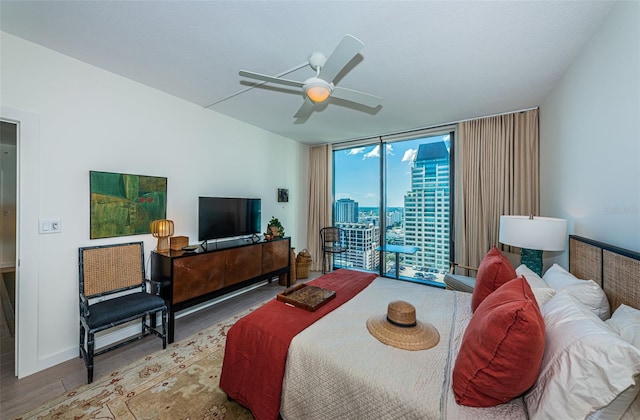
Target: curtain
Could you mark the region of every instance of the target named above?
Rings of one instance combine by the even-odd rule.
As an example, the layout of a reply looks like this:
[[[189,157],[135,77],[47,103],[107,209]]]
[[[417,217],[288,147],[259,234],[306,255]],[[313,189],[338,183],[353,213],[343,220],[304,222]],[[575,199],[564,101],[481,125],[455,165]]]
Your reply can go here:
[[[332,216],[332,149],[331,145],[323,145],[310,148],[309,157],[309,201],[307,230],[308,246],[308,250],[311,256],[312,260],[310,268],[313,271],[320,271],[322,262],[322,252],[319,233],[321,228],[327,226],[332,226],[333,221]]]
[[[455,150],[455,212],[454,219],[455,261],[460,264],[477,267],[490,248],[498,244],[500,215],[539,215],[539,142],[538,109],[528,111],[463,122],[459,124]]]

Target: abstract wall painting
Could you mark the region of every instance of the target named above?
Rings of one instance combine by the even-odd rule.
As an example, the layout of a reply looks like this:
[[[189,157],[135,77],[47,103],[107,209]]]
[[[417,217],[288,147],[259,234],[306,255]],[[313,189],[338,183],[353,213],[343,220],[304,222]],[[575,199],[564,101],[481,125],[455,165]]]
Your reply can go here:
[[[150,176],[94,171],[90,171],[90,238],[93,239],[144,234],[151,234],[150,225],[153,220],[166,219],[167,191],[167,178]]]

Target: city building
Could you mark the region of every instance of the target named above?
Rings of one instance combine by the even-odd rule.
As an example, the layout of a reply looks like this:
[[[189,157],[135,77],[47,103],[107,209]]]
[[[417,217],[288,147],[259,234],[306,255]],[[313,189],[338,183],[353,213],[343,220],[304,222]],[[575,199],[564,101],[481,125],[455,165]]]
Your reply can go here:
[[[393,226],[400,226],[403,224],[404,212],[402,208],[387,208],[386,219],[386,224],[387,228]]]
[[[335,221],[338,222],[357,223],[359,210],[358,209],[358,202],[351,199],[345,199],[338,199],[335,204]]]
[[[344,258],[338,257],[334,263],[337,266],[353,268],[360,268],[365,270],[376,271],[379,266],[379,252],[375,250],[379,243],[379,238],[380,232],[379,227],[373,224],[361,223],[336,223],[336,226],[342,228],[344,232],[344,243],[348,248]]]
[[[417,270],[431,269],[446,270],[449,264],[449,235],[450,203],[449,170],[450,166],[448,149],[443,141],[420,145],[411,172],[411,189],[405,196],[405,245],[417,246],[420,250],[416,254],[406,256],[405,263],[412,266],[421,267]]]

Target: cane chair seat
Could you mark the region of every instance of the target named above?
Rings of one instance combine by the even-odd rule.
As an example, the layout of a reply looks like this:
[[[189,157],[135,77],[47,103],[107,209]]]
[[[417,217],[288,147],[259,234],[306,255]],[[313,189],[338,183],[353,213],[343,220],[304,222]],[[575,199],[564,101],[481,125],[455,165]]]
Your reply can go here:
[[[91,328],[98,328],[103,326],[126,322],[139,318],[138,314],[150,311],[156,311],[165,304],[164,300],[158,296],[151,295],[145,292],[138,292],[115,299],[111,299],[96,303],[90,306],[89,313],[86,317],[87,325]]]

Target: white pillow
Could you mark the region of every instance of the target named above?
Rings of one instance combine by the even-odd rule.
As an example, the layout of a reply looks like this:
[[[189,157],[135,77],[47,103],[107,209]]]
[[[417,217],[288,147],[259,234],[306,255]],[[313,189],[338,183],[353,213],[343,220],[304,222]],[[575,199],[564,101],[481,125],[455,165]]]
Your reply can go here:
[[[526,278],[528,283],[531,288],[550,288],[547,284],[538,274],[533,271],[527,266],[524,264],[522,264],[515,269],[517,276],[523,275]]]
[[[553,289],[549,288],[532,288],[532,291],[537,302],[539,307],[540,307],[551,299],[556,293],[557,292]]]
[[[631,343],[636,347],[640,349],[640,310],[621,304],[614,312],[610,319],[606,320],[605,323],[615,331],[623,338]]]
[[[555,289],[549,288],[544,280],[524,264],[522,264],[514,270],[518,276],[523,275],[531,288],[537,302],[540,307],[556,294]]]
[[[633,344],[636,348],[640,348],[640,310],[621,304],[614,312],[610,319],[604,322],[624,339]],[[640,378],[636,376],[636,385],[629,388],[618,396],[612,403],[602,409],[597,411],[589,416],[587,420],[601,420],[620,419],[624,414],[627,409],[637,396],[640,391]]]
[[[635,384],[634,376],[640,374],[640,351],[613,331],[587,307],[575,299],[565,291],[560,291],[540,309],[545,321],[546,335],[545,350],[539,376],[533,388],[524,395],[530,419],[571,419],[584,418],[613,402],[617,396]]]
[[[638,384],[639,377],[636,377],[636,385],[628,388],[617,396],[610,404],[596,411],[587,417],[587,420],[617,420],[621,419],[637,397],[640,390],[640,384]],[[632,418],[638,418],[637,416]]]
[[[610,318],[610,308],[606,295],[600,286],[592,280],[582,280],[577,278],[557,264],[555,264],[544,273],[543,279],[548,286],[556,290],[556,293],[562,290],[566,290],[569,294],[592,310],[597,315],[603,320]]]

